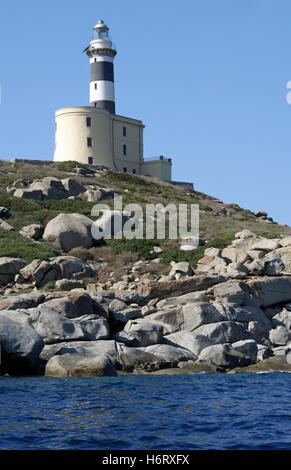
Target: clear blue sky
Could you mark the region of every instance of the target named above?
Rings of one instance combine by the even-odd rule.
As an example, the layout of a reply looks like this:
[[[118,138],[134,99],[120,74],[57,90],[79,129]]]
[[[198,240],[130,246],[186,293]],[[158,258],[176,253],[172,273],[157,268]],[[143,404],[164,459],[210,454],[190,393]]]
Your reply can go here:
[[[0,80],[2,91],[2,102],[0,106],[0,158],[7,159],[18,157],[52,159],[54,144],[54,111],[61,107],[73,105],[89,105],[89,69],[88,58],[82,51],[90,41],[94,24],[102,18],[107,24],[118,51],[115,62],[116,105],[118,114],[141,119],[146,124],[144,154],[146,158],[162,154],[173,159],[173,179],[194,182],[195,189],[252,210],[265,209],[277,222],[291,224],[290,197],[291,149],[291,106],[286,103],[287,83],[291,78],[291,0],[146,0],[77,1],[71,0],[27,1],[13,0],[2,4],[0,22]]]

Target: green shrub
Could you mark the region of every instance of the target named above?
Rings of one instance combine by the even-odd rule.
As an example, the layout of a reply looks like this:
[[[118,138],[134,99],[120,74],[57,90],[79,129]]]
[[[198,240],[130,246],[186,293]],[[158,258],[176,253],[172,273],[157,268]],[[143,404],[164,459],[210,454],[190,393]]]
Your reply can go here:
[[[255,231],[255,234],[258,236],[265,238],[280,238],[280,234],[274,230],[271,230],[267,232],[265,231]]]
[[[163,263],[168,265],[172,261],[179,262],[184,261],[189,262],[192,267],[195,268],[198,262],[204,255],[205,247],[199,247],[195,250],[191,251],[182,251],[177,247],[166,251],[160,255],[161,260],[162,258]]]
[[[223,232],[218,235],[219,236],[209,241],[205,246],[205,248],[213,247],[221,249],[223,249],[232,243],[232,242],[235,238],[235,233],[237,233],[237,231],[226,231],[228,232]]]
[[[126,252],[130,252],[136,254],[140,258],[147,260],[150,260],[154,258],[154,255],[151,255],[150,252],[154,246],[159,246],[160,244],[158,240],[146,240],[134,239],[130,240],[124,239],[121,240],[113,239],[111,240],[106,240],[105,243],[108,246],[115,252],[119,254]]]
[[[87,167],[84,165],[76,161],[70,160],[66,161],[65,161],[58,163],[57,164],[57,169],[60,171],[73,172],[73,171],[76,167],[81,168],[85,168],[87,171]]]
[[[22,236],[16,232],[0,229],[0,257],[15,257],[22,258],[29,263],[35,259],[39,259],[44,260],[59,254],[59,251],[49,246],[44,243],[37,243],[30,240]]]

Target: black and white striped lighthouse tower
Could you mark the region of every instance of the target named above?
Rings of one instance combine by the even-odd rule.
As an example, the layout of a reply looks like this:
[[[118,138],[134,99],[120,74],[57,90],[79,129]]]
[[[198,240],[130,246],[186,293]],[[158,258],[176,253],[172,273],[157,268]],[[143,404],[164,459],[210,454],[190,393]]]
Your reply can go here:
[[[94,31],[94,38],[86,50],[85,50],[90,59],[90,105],[107,110],[112,114],[115,114],[114,72],[114,66],[113,62],[116,51],[109,36],[109,28],[100,19],[93,29]]]

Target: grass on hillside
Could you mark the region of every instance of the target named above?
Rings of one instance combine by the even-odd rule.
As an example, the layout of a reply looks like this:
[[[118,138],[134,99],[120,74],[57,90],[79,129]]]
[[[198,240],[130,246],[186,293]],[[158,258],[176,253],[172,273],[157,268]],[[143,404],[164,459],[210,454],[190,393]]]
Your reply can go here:
[[[18,230],[24,226],[31,224],[37,223],[45,226],[49,221],[60,213],[78,213],[90,217],[92,208],[95,204],[84,201],[72,200],[67,199],[57,200],[33,201],[35,200],[17,198],[4,192],[0,192],[0,206],[3,206],[9,209],[12,215],[8,222]]]
[[[0,257],[13,257],[22,258],[29,263],[36,259],[46,260],[50,257],[56,256],[61,253],[59,251],[49,246],[44,243],[40,243],[34,242],[24,237],[16,232],[0,229]]]
[[[73,174],[75,166],[88,168],[76,161],[70,161],[39,166],[31,164],[0,162],[0,205],[8,208],[13,216],[8,221],[16,230],[33,223],[39,223],[45,226],[47,222],[61,213],[78,213],[91,217],[91,210],[95,203],[65,199],[59,200],[36,201],[16,198],[6,192],[7,185],[18,179],[40,179],[46,176],[54,176],[60,179],[71,177],[84,184],[101,186],[114,189],[117,193],[123,196],[123,207],[130,203],[139,203],[145,210],[145,204],[170,203],[176,204],[180,203],[200,205],[200,237],[207,241],[206,245],[190,252],[179,251],[177,241],[169,240],[106,240],[103,245],[111,250],[113,258],[118,254],[133,254],[142,259],[154,259],[150,252],[154,246],[160,245],[165,252],[160,256],[165,264],[173,260],[178,261],[189,261],[194,268],[198,261],[204,254],[205,248],[212,246],[223,248],[231,243],[235,233],[246,228],[251,230],[264,237],[273,238],[291,234],[291,229],[287,226],[267,224],[257,219],[251,211],[241,208],[235,204],[224,204],[220,201],[205,194],[175,186],[168,183],[141,176],[109,170],[97,172],[94,177],[80,177]],[[5,232],[1,229],[1,239],[0,256],[23,256],[28,260],[53,256],[50,251],[50,247],[44,243],[36,244],[12,232]],[[224,207],[232,212],[227,216],[217,215]],[[113,200],[107,200],[103,202],[113,209]],[[86,259],[86,252],[81,255]]]

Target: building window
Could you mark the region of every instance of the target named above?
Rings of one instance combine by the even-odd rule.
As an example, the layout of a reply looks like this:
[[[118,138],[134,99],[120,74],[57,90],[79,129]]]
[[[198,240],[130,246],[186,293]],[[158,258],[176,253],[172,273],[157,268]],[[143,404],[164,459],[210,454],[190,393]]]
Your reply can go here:
[[[87,127],[91,127],[91,117],[87,117],[86,119],[86,123]]]
[[[87,147],[92,147],[92,138],[91,137],[87,137]]]
[[[95,90],[97,90],[97,83],[95,83],[94,86]]]
[[[133,174],[136,174],[136,171],[137,170],[133,169]]]
[[[123,146],[123,155],[126,155],[127,153],[127,148],[125,144]]]
[[[126,127],[123,127],[123,136],[126,137]]]
[[[89,165],[93,164],[93,157],[88,157],[88,163]]]
[[[127,172],[127,168],[125,166],[123,169],[124,172]]]

